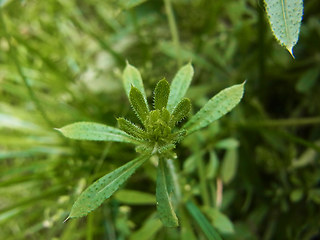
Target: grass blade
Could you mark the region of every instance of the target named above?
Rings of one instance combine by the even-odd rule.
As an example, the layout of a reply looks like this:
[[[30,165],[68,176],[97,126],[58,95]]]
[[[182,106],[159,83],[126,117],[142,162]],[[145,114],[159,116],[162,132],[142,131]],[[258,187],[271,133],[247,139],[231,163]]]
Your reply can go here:
[[[197,206],[190,201],[189,200],[186,204],[186,207],[189,212],[196,222],[207,238],[209,240],[222,240],[222,239],[218,233],[213,227],[207,219],[198,208]]]

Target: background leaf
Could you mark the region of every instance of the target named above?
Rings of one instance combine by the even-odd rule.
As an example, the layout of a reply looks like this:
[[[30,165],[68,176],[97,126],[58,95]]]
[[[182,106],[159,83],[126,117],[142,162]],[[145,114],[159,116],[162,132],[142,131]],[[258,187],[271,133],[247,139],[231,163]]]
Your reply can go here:
[[[281,0],[277,1],[271,0],[265,0],[267,13],[268,13],[268,17],[273,33],[280,43],[285,46],[292,56],[293,56],[292,50],[298,40],[303,11],[303,0]]]

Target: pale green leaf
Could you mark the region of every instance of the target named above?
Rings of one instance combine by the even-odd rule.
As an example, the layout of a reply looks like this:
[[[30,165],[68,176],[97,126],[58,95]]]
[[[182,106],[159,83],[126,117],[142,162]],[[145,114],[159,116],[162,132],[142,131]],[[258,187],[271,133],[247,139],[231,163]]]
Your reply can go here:
[[[125,204],[132,205],[144,205],[155,204],[156,202],[155,196],[152,194],[147,193],[138,191],[124,189],[116,192],[114,196],[117,200]]]
[[[227,151],[222,162],[222,166],[221,173],[223,182],[226,184],[230,183],[232,181],[236,174],[238,158],[237,151],[236,149],[231,149]]]
[[[195,131],[207,126],[229,112],[239,103],[243,95],[245,81],[244,83],[232,86],[223,90],[216,95],[212,98],[184,125],[184,129],[186,129],[189,134]]]
[[[157,203],[157,209],[159,217],[165,227],[175,227],[179,226],[178,219],[174,211],[174,210],[171,199],[170,193],[167,189],[172,189],[172,186],[168,186],[168,184],[173,184],[169,182],[168,183],[169,176],[170,174],[167,167],[164,159],[159,159],[159,163],[157,173],[156,195]]]
[[[171,113],[173,110],[176,106],[182,99],[186,93],[190,85],[194,72],[192,65],[189,62],[188,64],[184,66],[178,71],[173,80],[170,87],[170,91],[167,108]]]
[[[294,58],[292,50],[298,40],[300,28],[303,12],[303,0],[265,0],[267,14],[273,33],[280,43],[285,46]]]
[[[239,145],[239,141],[233,138],[228,138],[224,139],[216,143],[215,147],[219,149],[228,149],[237,148]]]
[[[132,86],[138,89],[142,94],[147,105],[147,103],[146,99],[147,99],[141,75],[138,69],[131,65],[130,65],[128,61],[127,64],[125,68],[122,76],[124,88],[127,95],[129,98],[131,89]]]
[[[80,217],[86,215],[98,207],[102,204],[104,200],[108,199],[119,187],[121,185],[135,172],[137,168],[141,166],[148,158],[149,160],[150,155],[143,155],[131,161],[110,173],[107,174],[95,182],[86,189],[79,197],[74,204],[72,208],[70,213],[69,218]]]
[[[118,129],[102,124],[90,122],[78,122],[62,127],[64,128],[56,129],[56,130],[60,131],[64,136],[72,139],[81,140],[104,141],[124,142],[129,143],[138,143],[138,141],[124,132]]]

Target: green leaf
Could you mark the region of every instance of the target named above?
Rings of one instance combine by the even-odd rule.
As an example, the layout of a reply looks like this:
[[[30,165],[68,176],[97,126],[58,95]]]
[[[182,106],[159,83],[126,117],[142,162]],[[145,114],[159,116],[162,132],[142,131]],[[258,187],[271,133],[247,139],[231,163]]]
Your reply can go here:
[[[154,94],[154,108],[157,109],[162,110],[162,108],[166,108],[168,100],[170,89],[169,83],[164,79],[160,81],[159,81],[155,89]]]
[[[189,134],[206,126],[215,121],[232,110],[240,101],[243,95],[245,81],[244,83],[232,86],[221,91],[207,102],[187,123],[182,127],[188,131],[188,135]]]
[[[142,139],[146,138],[146,132],[134,124],[127,120],[123,118],[119,118],[117,119],[119,126],[119,128],[124,131],[130,135],[131,135],[137,138]]]
[[[132,190],[123,189],[116,192],[114,196],[117,200],[125,204],[132,205],[152,205],[156,203],[155,195],[147,193],[138,191]]]
[[[179,226],[178,220],[173,208],[171,200],[170,191],[169,193],[168,189],[172,189],[172,186],[168,186],[168,185],[173,183],[168,182],[168,179],[170,179],[170,174],[164,159],[160,158],[157,173],[156,200],[157,198],[157,209],[159,216],[159,217],[165,227],[175,227]]]
[[[315,67],[303,73],[296,85],[296,90],[299,92],[303,93],[307,93],[316,83],[319,78],[318,78],[320,71],[319,67]]]
[[[207,215],[212,219],[213,225],[220,233],[227,234],[233,234],[234,232],[234,228],[233,224],[227,216],[219,211],[218,209],[211,208],[206,210]]]
[[[156,217],[155,214],[151,214],[153,215],[150,217],[144,222],[142,227],[136,231],[131,234],[129,239],[132,240],[150,240],[155,239],[154,235],[163,227],[163,225],[159,219],[159,218]]]
[[[142,94],[136,87],[132,87],[130,91],[130,97],[129,95],[130,102],[135,112],[143,124],[149,114],[149,110],[147,104],[144,99]]]
[[[300,28],[303,12],[303,0],[276,0],[278,1],[270,0],[265,0],[267,15],[268,13],[268,18],[274,35],[280,43],[280,44],[285,46],[292,56],[294,57],[292,50],[298,40]]]
[[[126,68],[124,70],[122,78],[123,78],[123,83],[127,96],[130,97],[130,95],[131,87],[133,86],[139,90],[142,94],[146,104],[147,104],[146,98],[147,100],[146,94],[144,88],[143,82],[139,70],[134,67],[127,62]]]
[[[172,127],[176,126],[175,125],[186,117],[188,117],[187,116],[191,109],[191,103],[189,99],[185,98],[184,99],[179,102],[179,103],[175,108],[171,116],[170,123],[169,125]]]
[[[214,151],[210,151],[210,157],[209,162],[206,169],[206,178],[209,179],[214,179],[217,174],[219,166],[219,161],[217,156],[215,152]]]
[[[118,189],[120,185],[124,183],[136,170],[139,167],[148,159],[149,159],[150,155],[143,155],[129,162],[117,169],[112,172],[105,175],[88,187],[79,197],[74,204],[71,210],[70,214],[68,218],[79,217],[86,215],[101,205],[103,201],[107,199]]]
[[[130,136],[126,133],[118,129],[102,124],[90,122],[78,122],[63,127],[59,129],[56,128],[56,130],[60,131],[64,136],[72,139],[81,140],[104,141],[124,142],[129,143],[139,143],[138,140]]]
[[[189,200],[186,204],[186,207],[190,214],[196,222],[207,238],[209,240],[222,240],[222,239],[218,233],[213,227],[207,219],[202,213],[197,206],[190,201]]]
[[[224,158],[222,162],[222,166],[221,173],[223,182],[226,184],[230,183],[232,181],[236,174],[238,158],[237,151],[236,149],[231,149],[227,151]]]
[[[120,3],[123,8],[127,9],[127,10],[137,6],[147,1],[148,0],[121,0]]]
[[[186,93],[190,85],[194,72],[192,65],[189,62],[188,64],[184,66],[178,71],[173,80],[170,87],[170,91],[167,108],[169,111],[171,113],[178,103],[179,103]]]

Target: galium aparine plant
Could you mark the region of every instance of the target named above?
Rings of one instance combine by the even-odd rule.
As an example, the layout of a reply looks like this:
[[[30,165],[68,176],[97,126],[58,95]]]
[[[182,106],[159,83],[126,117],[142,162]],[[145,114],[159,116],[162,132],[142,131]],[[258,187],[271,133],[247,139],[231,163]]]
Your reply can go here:
[[[149,107],[140,72],[128,62],[123,74],[123,84],[131,105],[140,121],[140,126],[124,118],[117,118],[119,129],[101,124],[89,122],[79,122],[71,124],[57,130],[67,137],[73,139],[82,140],[105,141],[121,142],[134,144],[140,156],[102,177],[91,185],[78,197],[71,210],[69,218],[84,216],[98,207],[107,199],[144,163],[153,156],[158,159],[156,188],[156,195],[158,215],[165,227],[177,227],[179,223],[173,205],[173,198],[174,186],[172,168],[167,164],[178,158],[174,151],[177,144],[186,136],[210,124],[232,110],[240,101],[243,95],[244,83],[224,89],[212,98],[193,116],[179,129],[176,125],[190,114],[191,104],[189,98],[184,98],[193,77],[193,68],[190,63],[181,68],[174,77],[171,85],[164,79],[160,80],[156,86],[153,95],[153,109]]]

